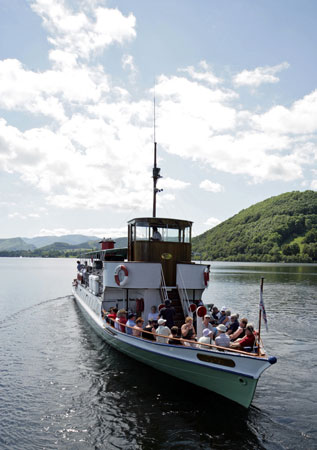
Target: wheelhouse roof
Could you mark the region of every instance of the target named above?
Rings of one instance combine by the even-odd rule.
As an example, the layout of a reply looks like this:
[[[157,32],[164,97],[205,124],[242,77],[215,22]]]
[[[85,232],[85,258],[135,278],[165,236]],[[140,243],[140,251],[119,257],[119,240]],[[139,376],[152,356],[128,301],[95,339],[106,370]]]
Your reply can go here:
[[[129,225],[133,225],[139,223],[144,223],[148,224],[148,226],[152,227],[175,228],[180,229],[178,228],[183,229],[187,227],[191,227],[193,223],[192,221],[168,218],[148,217],[145,217],[141,218],[137,218],[131,219],[128,223]]]

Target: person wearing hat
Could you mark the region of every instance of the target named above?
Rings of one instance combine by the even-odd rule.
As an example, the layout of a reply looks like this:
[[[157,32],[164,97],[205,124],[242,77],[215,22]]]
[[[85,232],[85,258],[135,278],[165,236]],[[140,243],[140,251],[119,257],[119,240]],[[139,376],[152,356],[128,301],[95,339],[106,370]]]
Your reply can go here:
[[[242,350],[245,350],[246,347],[251,349],[252,351],[255,341],[255,339],[254,328],[252,324],[248,324],[246,327],[245,333],[246,333],[244,337],[241,339],[237,339],[235,342],[230,344],[230,347]]]
[[[134,334],[133,333],[133,329],[132,329],[136,324],[135,320],[136,318],[136,314],[134,313],[129,313],[128,316],[128,320],[126,324],[127,325],[126,329],[126,333],[130,335]]]
[[[143,326],[144,321],[142,317],[138,317],[135,322],[136,323],[133,329],[133,336],[140,337],[142,336]]]
[[[230,339],[228,335],[226,333],[226,326],[222,324],[219,324],[217,328],[218,334],[215,340],[215,342],[216,346],[223,347],[229,347],[230,345]]]
[[[166,326],[166,320],[162,318],[161,317],[158,321],[158,327],[156,330],[156,334],[157,334],[156,338],[156,342],[161,343],[167,344],[168,342],[168,337],[171,333],[171,332],[170,328]],[[164,337],[165,335],[166,337],[166,338]]]
[[[212,340],[213,332],[209,328],[205,328],[204,330],[203,328],[203,336],[199,338],[198,343],[201,344],[212,344]],[[204,349],[208,349],[208,347],[204,345],[198,345],[198,347]]]
[[[221,309],[220,314],[219,321],[218,319],[218,324],[225,324],[226,321],[227,323],[228,318],[226,314],[226,311],[227,309],[224,305]]]

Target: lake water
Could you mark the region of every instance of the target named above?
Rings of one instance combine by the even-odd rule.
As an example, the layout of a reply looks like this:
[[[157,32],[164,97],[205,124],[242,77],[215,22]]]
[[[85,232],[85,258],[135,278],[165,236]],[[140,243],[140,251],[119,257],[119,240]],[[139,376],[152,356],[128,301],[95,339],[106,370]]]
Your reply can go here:
[[[252,406],[246,410],[209,392],[160,373],[120,354],[99,339],[86,323],[70,295],[72,278],[76,275],[76,261],[67,259],[0,258],[0,449],[7,449],[186,449],[317,449],[317,443],[317,266],[313,265],[211,263],[212,274],[210,285],[204,296],[204,302],[227,307],[254,322],[257,327],[260,278],[264,277],[264,299],[268,317],[269,332],[262,325],[262,335],[267,352],[278,357],[278,362],[264,373],[260,379]]]

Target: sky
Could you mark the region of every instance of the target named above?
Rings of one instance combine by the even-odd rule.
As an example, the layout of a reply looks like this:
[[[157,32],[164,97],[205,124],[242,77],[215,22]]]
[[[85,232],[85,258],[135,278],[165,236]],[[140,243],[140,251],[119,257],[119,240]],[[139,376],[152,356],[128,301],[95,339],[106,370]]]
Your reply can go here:
[[[157,216],[193,220],[193,234],[198,235],[259,201],[289,191],[317,190],[317,44],[317,2],[313,0],[116,0],[0,0],[0,238],[72,234],[114,237],[127,235],[127,220],[152,215],[152,192],[153,140],[157,140],[158,162],[163,177],[158,181]],[[154,130],[154,96],[155,100],[155,135]]]

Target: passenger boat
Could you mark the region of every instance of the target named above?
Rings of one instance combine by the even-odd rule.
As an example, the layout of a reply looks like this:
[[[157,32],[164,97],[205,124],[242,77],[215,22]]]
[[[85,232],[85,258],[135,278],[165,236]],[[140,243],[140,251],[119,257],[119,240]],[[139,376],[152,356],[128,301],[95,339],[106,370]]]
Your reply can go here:
[[[256,353],[252,353],[209,345],[199,348],[192,342],[182,345],[171,345],[134,336],[115,328],[111,320],[107,320],[104,311],[109,311],[111,307],[122,308],[135,313],[146,321],[153,305],[160,309],[166,299],[170,299],[176,311],[175,324],[179,326],[183,323],[185,317],[195,315],[197,327],[201,331],[202,318],[206,312],[206,308],[202,303],[202,296],[209,283],[210,265],[194,263],[191,259],[191,243],[192,221],[156,217],[156,206],[157,182],[160,177],[160,170],[156,164],[156,142],[154,148],[153,191],[153,216],[136,218],[128,221],[128,248],[115,248],[113,239],[102,239],[100,250],[83,255],[84,264],[73,283],[72,291],[76,302],[90,324],[100,337],[117,350],[160,371],[207,389],[248,408],[253,398],[257,383],[263,371],[276,362],[276,358],[267,356],[260,344]],[[154,237],[158,231],[160,238]]]

